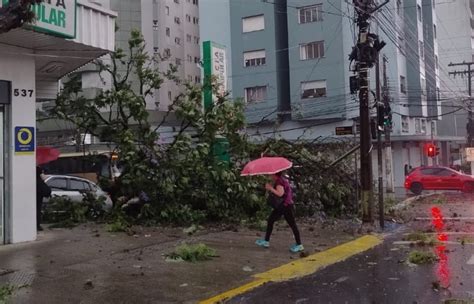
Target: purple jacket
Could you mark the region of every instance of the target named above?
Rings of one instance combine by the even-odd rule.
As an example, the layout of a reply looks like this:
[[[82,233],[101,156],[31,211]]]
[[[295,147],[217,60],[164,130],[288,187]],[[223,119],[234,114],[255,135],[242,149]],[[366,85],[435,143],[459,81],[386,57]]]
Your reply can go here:
[[[284,204],[285,206],[289,206],[293,204],[293,193],[289,182],[286,178],[280,177],[275,183],[275,187],[279,185],[283,186],[284,190]]]

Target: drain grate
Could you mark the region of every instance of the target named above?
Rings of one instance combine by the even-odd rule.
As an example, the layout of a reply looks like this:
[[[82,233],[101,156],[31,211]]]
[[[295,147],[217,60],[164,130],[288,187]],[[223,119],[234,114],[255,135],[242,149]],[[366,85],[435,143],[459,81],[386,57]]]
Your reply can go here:
[[[36,275],[35,273],[23,271],[20,271],[16,272],[11,272],[2,276],[0,276],[0,284],[7,284],[17,286],[27,286],[32,285]]]

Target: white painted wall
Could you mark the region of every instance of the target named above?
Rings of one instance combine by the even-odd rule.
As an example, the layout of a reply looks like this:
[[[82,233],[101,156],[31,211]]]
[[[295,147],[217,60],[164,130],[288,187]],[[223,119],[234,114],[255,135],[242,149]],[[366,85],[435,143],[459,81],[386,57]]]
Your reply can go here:
[[[14,243],[36,240],[36,168],[35,155],[14,155],[14,128],[17,126],[35,126],[35,104],[36,94],[30,97],[12,97],[10,129],[11,145],[9,150],[11,155],[10,170],[10,175],[11,179],[9,187],[10,197],[10,208],[11,212],[10,216],[10,240]],[[0,79],[12,81],[12,85],[13,89],[35,89],[35,61],[33,56],[17,56],[6,54],[1,54],[0,59]],[[1,50],[8,50],[9,53],[14,52],[20,52],[20,50],[1,45]],[[22,48],[21,53],[28,52]]]

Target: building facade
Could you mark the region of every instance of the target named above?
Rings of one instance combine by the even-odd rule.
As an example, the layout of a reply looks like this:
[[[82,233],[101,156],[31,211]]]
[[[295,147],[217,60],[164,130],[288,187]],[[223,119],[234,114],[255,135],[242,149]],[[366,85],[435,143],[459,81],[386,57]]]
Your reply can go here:
[[[450,63],[474,62],[473,54],[474,20],[472,16],[474,12],[474,2],[469,0],[460,0],[447,4],[439,3],[436,8],[436,12],[438,19],[437,35],[439,43],[439,56],[438,63],[440,71],[441,86],[440,95],[445,109],[454,113],[443,116],[440,122],[439,134],[445,136],[456,136],[458,140],[449,144],[445,148],[448,152],[447,158],[450,163],[461,164],[464,160],[465,155],[463,149],[466,145],[467,136],[468,98],[469,94],[468,75],[450,75],[449,72],[462,71],[466,71],[468,66],[450,66]]]
[[[290,69],[290,89],[292,112],[292,120],[275,126],[277,104],[275,46],[274,3],[263,1],[246,5],[246,1],[229,1],[230,31],[232,54],[232,72],[230,76],[233,97],[243,99],[247,104],[247,119],[251,126],[248,130],[257,141],[277,135],[289,140],[305,139],[312,140],[319,138],[338,140],[346,137],[336,135],[336,127],[350,127],[358,124],[359,111],[358,96],[350,93],[350,77],[354,75],[348,57],[357,41],[357,28],[354,24],[353,5],[345,2],[288,0],[288,45]],[[393,126],[392,134],[393,162],[395,186],[403,187],[405,165],[413,167],[441,162],[442,158],[429,159],[425,156],[424,147],[425,143],[448,141],[452,138],[440,138],[436,131],[438,120],[443,112],[436,92],[440,87],[439,70],[436,63],[438,55],[438,41],[435,34],[437,21],[435,7],[431,0],[404,1],[391,1],[373,17],[371,30],[388,44],[381,51],[380,65],[382,78],[386,75],[386,92],[390,100]],[[201,35],[206,41],[220,38],[210,30],[201,29]],[[370,89],[375,93],[375,69],[370,70]],[[203,11],[201,17],[207,19],[224,13]],[[376,101],[371,97],[372,105]]]
[[[171,64],[177,67],[176,76],[183,82],[187,81],[195,83],[201,83],[200,52],[201,41],[199,31],[200,20],[199,15],[199,0],[110,0],[110,7],[119,13],[117,24],[118,28],[117,35],[117,46],[127,51],[131,30],[136,29],[141,30],[146,42],[146,51],[151,55],[156,55],[158,68],[165,73]],[[149,110],[159,110],[166,111],[175,98],[182,91],[182,86],[167,79],[154,97],[147,100],[147,106]]]
[[[58,79],[95,59],[113,50],[114,44],[114,29],[116,13],[92,3],[81,0],[66,0],[51,4],[45,2],[33,7],[45,13],[32,24],[0,34],[0,138],[2,145],[0,152],[0,244],[30,241],[36,239],[36,137],[36,101],[52,98],[58,93]],[[2,1],[4,8],[10,1]]]

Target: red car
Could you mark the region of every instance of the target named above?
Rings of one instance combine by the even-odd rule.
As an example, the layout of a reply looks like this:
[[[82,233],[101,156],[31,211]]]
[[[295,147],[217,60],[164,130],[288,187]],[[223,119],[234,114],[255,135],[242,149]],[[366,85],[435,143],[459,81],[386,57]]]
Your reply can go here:
[[[420,167],[413,169],[405,179],[405,188],[418,195],[424,190],[460,190],[464,192],[474,192],[474,176],[464,174],[450,168],[438,166],[427,166],[425,167]]]

